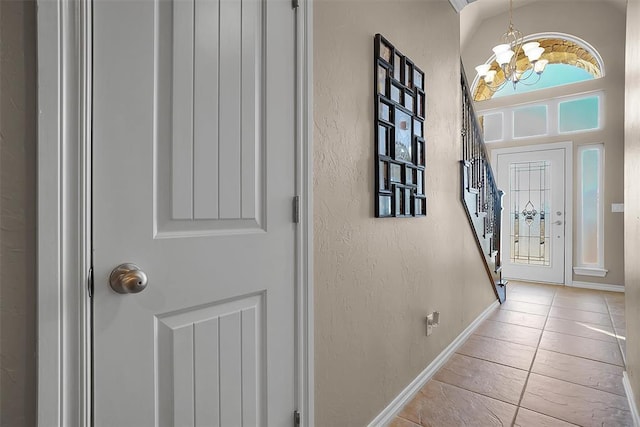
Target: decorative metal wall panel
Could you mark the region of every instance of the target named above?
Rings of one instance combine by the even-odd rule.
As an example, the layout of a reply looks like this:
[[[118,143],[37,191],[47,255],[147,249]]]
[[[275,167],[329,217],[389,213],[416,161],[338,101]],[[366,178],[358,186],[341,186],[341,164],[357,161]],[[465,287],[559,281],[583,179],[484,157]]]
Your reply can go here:
[[[374,79],[375,85],[375,170],[375,217],[413,217],[426,215],[425,174],[425,144],[424,129],[426,96],[424,73],[408,58],[399,51],[379,33],[375,37]]]

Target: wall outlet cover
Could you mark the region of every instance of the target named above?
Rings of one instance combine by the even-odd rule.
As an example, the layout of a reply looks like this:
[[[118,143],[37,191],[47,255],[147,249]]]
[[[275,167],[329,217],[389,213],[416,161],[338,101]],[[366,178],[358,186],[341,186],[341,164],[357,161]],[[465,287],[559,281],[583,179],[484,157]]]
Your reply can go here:
[[[426,319],[427,327],[427,336],[431,335],[433,331],[434,323],[434,316],[432,312],[431,314],[427,315]]]

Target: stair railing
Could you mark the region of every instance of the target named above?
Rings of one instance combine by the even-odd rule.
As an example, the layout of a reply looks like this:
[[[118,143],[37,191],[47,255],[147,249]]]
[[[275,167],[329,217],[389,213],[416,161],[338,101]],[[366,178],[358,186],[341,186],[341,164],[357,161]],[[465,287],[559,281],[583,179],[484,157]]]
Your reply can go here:
[[[489,160],[483,137],[483,133],[474,110],[473,101],[465,75],[463,70],[461,74],[462,101],[462,200],[465,207],[480,250],[483,256],[485,267],[494,287],[495,294],[502,303],[505,298],[505,283],[502,279],[501,239],[502,199],[503,192],[499,190]]]

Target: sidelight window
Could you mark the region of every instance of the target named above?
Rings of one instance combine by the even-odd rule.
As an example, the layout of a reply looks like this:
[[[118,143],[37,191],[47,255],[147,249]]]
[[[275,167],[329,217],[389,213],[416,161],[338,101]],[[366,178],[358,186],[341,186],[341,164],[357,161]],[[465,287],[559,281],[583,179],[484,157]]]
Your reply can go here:
[[[581,146],[578,151],[579,202],[578,219],[578,266],[575,270],[577,274],[604,276],[606,272],[604,268],[603,227],[603,202],[602,198],[603,184],[603,166],[604,148],[603,144]]]

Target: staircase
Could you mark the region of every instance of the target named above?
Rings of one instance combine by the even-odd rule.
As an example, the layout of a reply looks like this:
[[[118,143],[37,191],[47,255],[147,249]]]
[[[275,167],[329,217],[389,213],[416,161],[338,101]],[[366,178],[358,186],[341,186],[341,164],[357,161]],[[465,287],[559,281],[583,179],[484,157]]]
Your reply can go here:
[[[462,136],[461,185],[462,200],[491,284],[500,303],[504,302],[506,297],[506,282],[502,278],[501,245],[502,191],[498,189],[483,140],[483,134],[473,107],[473,101],[466,78],[463,71],[461,75],[462,97]]]

